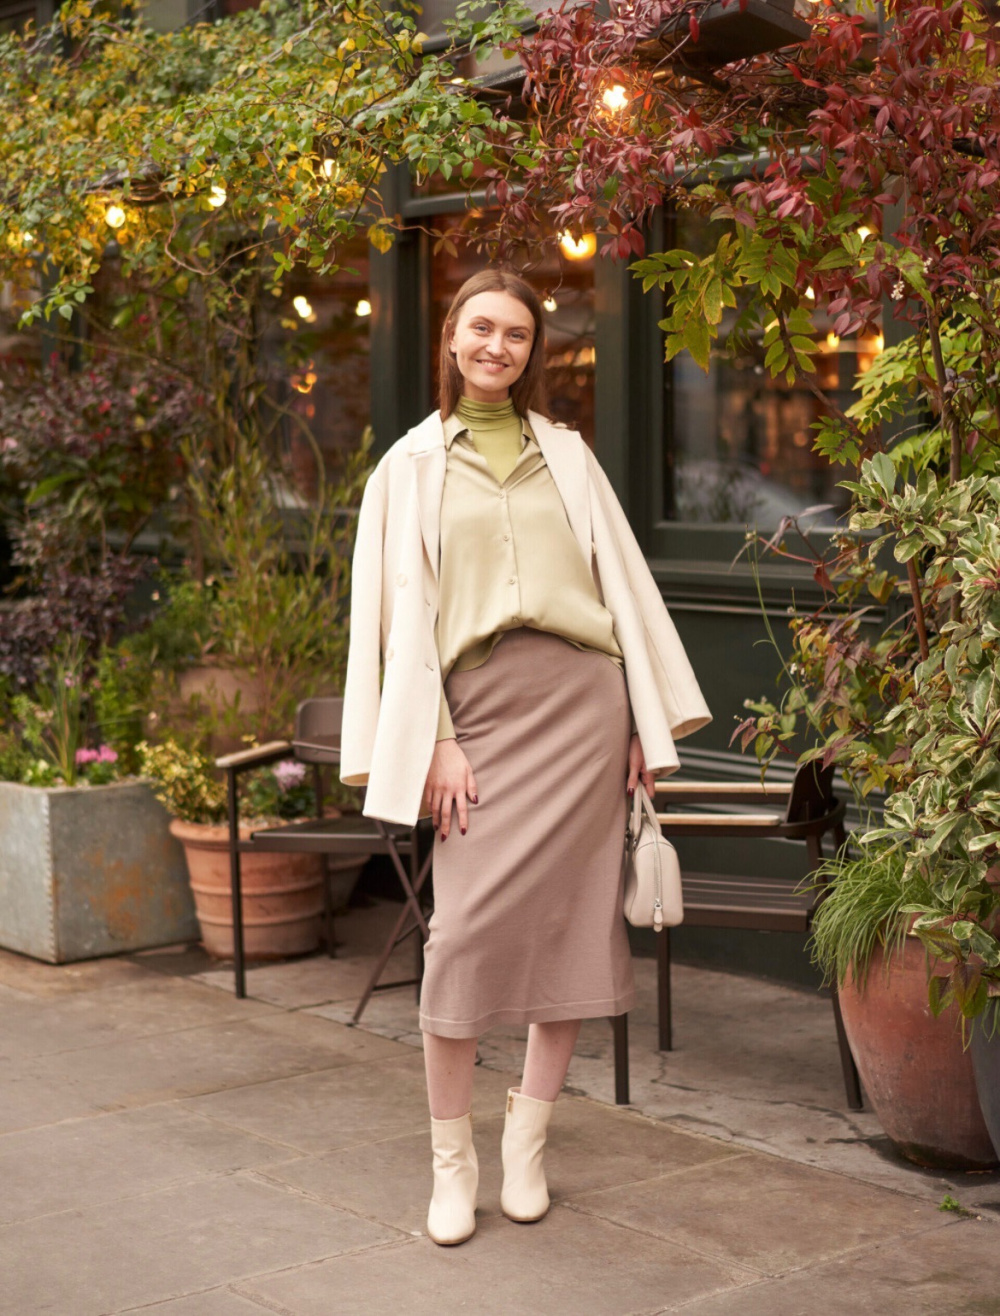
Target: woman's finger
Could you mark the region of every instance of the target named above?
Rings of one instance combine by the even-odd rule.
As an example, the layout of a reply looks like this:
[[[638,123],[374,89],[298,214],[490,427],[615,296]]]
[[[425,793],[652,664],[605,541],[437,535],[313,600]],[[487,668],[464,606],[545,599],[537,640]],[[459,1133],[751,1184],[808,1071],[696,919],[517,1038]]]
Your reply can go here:
[[[442,841],[446,840],[450,832],[452,820],[453,793],[449,789],[445,788],[442,795],[440,833]]]
[[[458,814],[458,821],[461,834],[466,834],[468,827],[468,805],[466,795],[464,791],[460,791],[454,796]]]
[[[439,829],[441,825],[441,807],[442,801],[440,789],[436,788],[432,791],[431,802],[432,820],[435,831]]]
[[[478,788],[471,766],[467,771],[466,794],[473,804],[478,804]]]
[[[633,794],[638,782],[639,773],[638,764],[630,760],[627,781],[627,790],[629,794]]]

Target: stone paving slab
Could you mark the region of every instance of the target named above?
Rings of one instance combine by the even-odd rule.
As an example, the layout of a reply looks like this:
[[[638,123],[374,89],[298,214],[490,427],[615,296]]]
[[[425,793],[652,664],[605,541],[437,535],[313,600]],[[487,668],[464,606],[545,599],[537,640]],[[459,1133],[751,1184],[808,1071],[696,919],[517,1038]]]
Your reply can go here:
[[[97,1316],[290,1267],[361,1249],[370,1249],[400,1237],[393,1229],[317,1203],[244,1173],[125,1199],[90,1210],[62,1212],[0,1229],[0,1273],[3,1277],[4,1310],[21,1316],[48,1311],[63,1316]]]
[[[405,1047],[397,1058],[337,1069],[331,1068],[277,1081],[245,1085],[188,1102],[189,1108],[228,1125],[277,1141],[312,1155],[408,1133],[426,1133],[428,1128],[423,1059]],[[491,1070],[477,1071],[473,1107],[480,1114],[503,1112],[508,1088],[517,1079]]]
[[[471,1241],[459,1248],[439,1248],[426,1238],[380,1250],[377,1256],[363,1253],[290,1269],[281,1274],[239,1284],[237,1291],[298,1316],[380,1316],[443,1316],[466,1311],[481,1316],[641,1316],[662,1311],[666,1299],[688,1302],[753,1281],[753,1273],[611,1223],[584,1216],[557,1206],[537,1225],[516,1225],[499,1216],[486,1216]]]
[[[164,1103],[131,1111],[60,1123],[0,1137],[0,1223],[4,1224],[70,1209],[83,1209],[239,1169],[265,1166],[288,1159],[288,1149],[231,1128],[221,1127],[178,1103]]]
[[[25,1062],[19,1078],[0,1073],[0,1133],[59,1119],[150,1104],[174,1098],[236,1088],[278,1078],[352,1065],[392,1052],[396,1044],[355,1030],[334,1031],[301,1014],[282,1015],[163,1033],[114,1044],[35,1058]],[[55,1112],[46,1104],[54,1100]]]
[[[942,1225],[942,1218],[936,1208],[901,1195],[783,1161],[748,1153],[649,1181],[584,1195],[570,1194],[569,1206],[772,1276],[800,1268],[882,1241]]]
[[[157,1303],[122,1309],[122,1313],[133,1312],[153,1313],[162,1316],[262,1316],[262,1312],[269,1310],[274,1313],[275,1308],[262,1308],[259,1303],[236,1294],[228,1287],[201,1291],[192,1295]]]
[[[665,1311],[681,1310],[688,1316],[855,1316],[862,1312],[877,1312],[881,1316],[1000,1316],[1000,1286],[997,1279],[996,1225],[967,1219],[900,1242],[887,1243],[837,1261],[693,1304],[667,1307]]]
[[[133,984],[97,989],[70,997],[49,997],[43,1001],[26,996],[15,1004],[3,1004],[3,1029],[0,1035],[0,1060],[9,1061],[17,1057],[54,1054],[146,1036],[229,1022],[239,1022],[275,1013],[275,1007],[255,1000],[243,1001],[232,1000],[207,986],[178,979],[156,977],[144,983],[141,992]]]
[[[149,969],[130,957],[113,957],[64,965],[51,965],[14,952],[0,949],[0,984],[33,997],[59,997],[76,995],[82,991],[99,990],[118,985],[139,984],[148,980]]]

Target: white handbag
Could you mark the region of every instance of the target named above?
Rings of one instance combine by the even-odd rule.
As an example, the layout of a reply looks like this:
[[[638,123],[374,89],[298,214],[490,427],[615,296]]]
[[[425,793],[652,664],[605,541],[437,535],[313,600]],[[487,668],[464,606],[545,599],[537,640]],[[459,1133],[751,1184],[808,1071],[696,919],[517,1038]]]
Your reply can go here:
[[[678,926],[684,919],[680,867],[675,848],[663,835],[653,805],[643,785],[639,782],[634,793],[631,814],[627,824],[625,842],[624,914],[629,923],[637,927],[651,927],[658,931],[665,927]]]

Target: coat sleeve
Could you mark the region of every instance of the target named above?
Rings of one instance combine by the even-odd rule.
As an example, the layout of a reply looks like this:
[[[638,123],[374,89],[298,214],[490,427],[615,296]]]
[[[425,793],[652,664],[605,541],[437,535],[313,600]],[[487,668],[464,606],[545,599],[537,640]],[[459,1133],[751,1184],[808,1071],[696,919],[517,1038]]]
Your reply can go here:
[[[586,454],[595,490],[606,519],[616,541],[628,583],[645,630],[646,644],[673,738],[680,739],[704,727],[713,719],[678,634],[637,540],[611,484],[596,458],[588,447]]]
[[[345,785],[360,786],[368,782],[380,706],[381,625],[386,497],[383,481],[384,469],[381,465],[371,474],[362,499],[352,564],[348,660],[344,692],[340,778]]]

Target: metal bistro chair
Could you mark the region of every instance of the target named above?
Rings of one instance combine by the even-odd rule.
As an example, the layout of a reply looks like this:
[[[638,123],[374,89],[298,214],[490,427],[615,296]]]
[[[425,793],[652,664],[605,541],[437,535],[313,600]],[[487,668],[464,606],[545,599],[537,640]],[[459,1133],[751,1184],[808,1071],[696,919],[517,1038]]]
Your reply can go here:
[[[226,772],[234,938],[235,995],[242,999],[246,995],[241,890],[241,855],[256,852],[306,852],[339,856],[381,854],[389,855],[404,892],[404,905],[372,971],[351,1021],[356,1025],[374,992],[419,984],[422,976],[422,950],[429,931],[420,897],[431,868],[432,846],[421,859],[423,826],[410,828],[360,816],[323,818],[322,768],[339,763],[343,702],[342,698],[311,698],[298,705],[293,741],[277,741],[219,758],[215,765]],[[253,831],[248,839],[240,840],[238,825],[239,775],[291,756],[312,766],[316,808],[316,818]],[[417,932],[417,974],[412,978],[384,983],[379,981],[396,946]],[[324,883],[327,950],[333,956],[334,946],[329,891]]]
[[[823,857],[822,838],[831,833],[838,849],[846,839],[843,821],[845,806],[833,793],[833,765],[823,769],[811,763],[800,767],[790,783],[694,782],[671,779],[656,783],[656,802],[669,808],[656,814],[667,837],[785,838],[805,842],[808,867],[804,877],[816,870]],[[822,889],[804,889],[802,882],[774,877],[735,876],[689,871],[682,866],[684,922],[687,926],[780,931],[807,932],[825,893]],[[659,1048],[672,1050],[672,1020],[670,930],[656,934],[657,955]],[[858,1075],[844,1029],[835,983],[832,989],[833,1014],[849,1108],[859,1111],[863,1104]],[[670,812],[669,806],[723,804],[740,807],[772,804],[772,811],[736,812]],[[616,1023],[616,1088],[619,1084],[617,1051],[625,1050],[624,1088],[627,1094],[627,1026],[624,1015]],[[784,805],[780,812],[773,809],[774,804]]]

